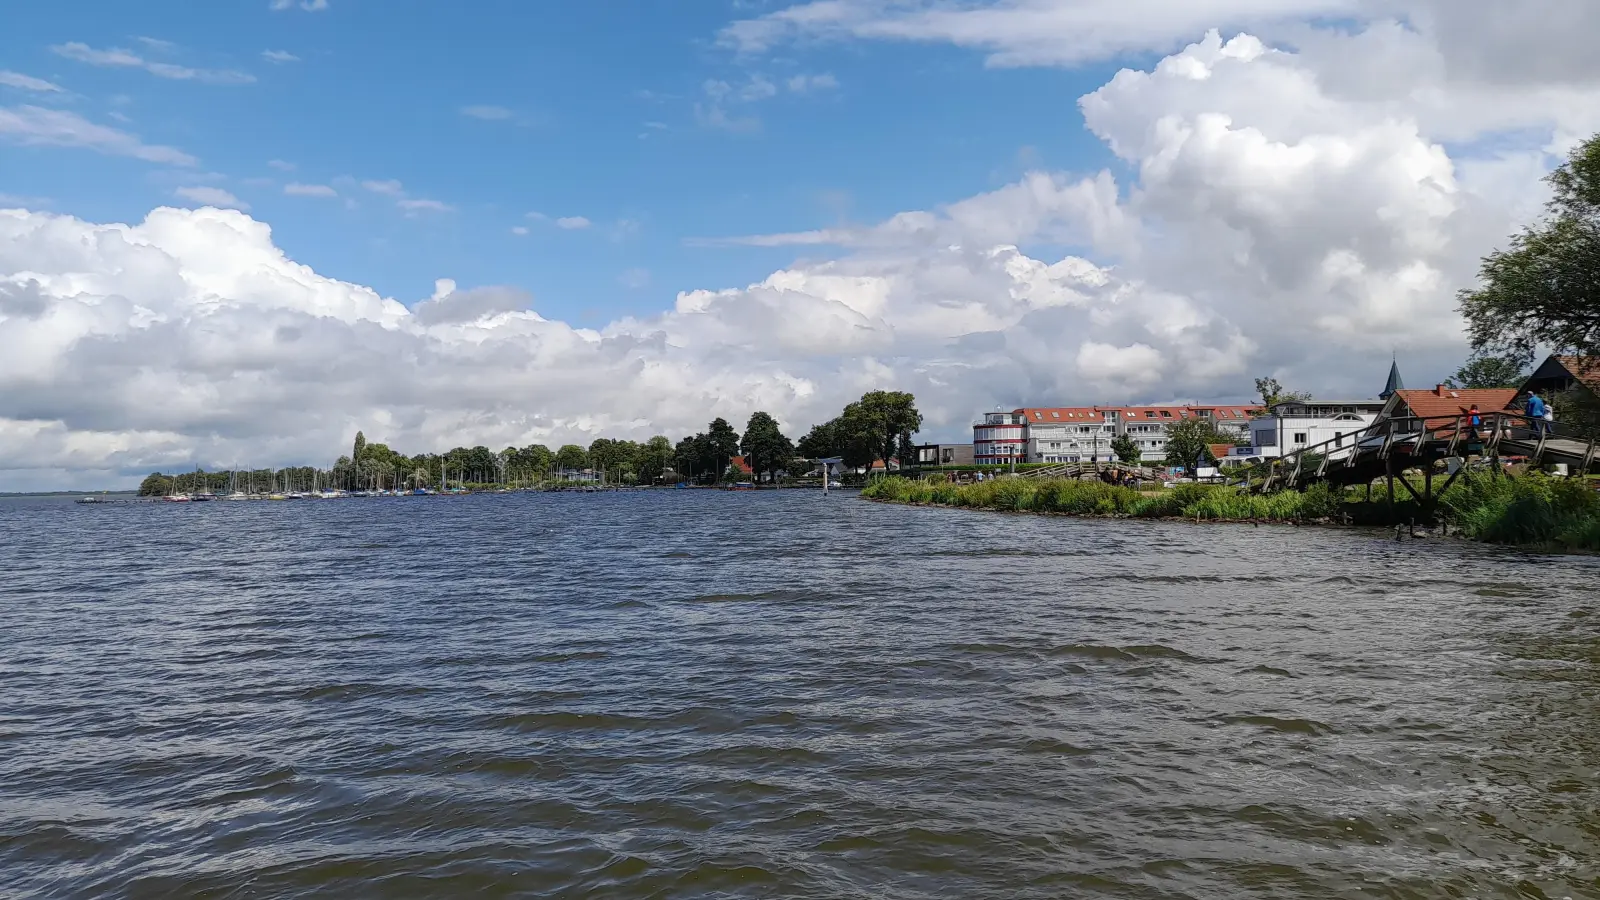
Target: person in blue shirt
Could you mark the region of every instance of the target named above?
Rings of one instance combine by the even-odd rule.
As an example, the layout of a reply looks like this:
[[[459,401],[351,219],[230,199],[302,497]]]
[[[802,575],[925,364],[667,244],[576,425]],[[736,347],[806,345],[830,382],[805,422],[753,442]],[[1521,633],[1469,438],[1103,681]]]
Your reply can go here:
[[[1533,420],[1532,426],[1534,434],[1539,434],[1543,430],[1548,430],[1549,426],[1545,419],[1546,404],[1536,390],[1530,392],[1525,409],[1526,416]]]

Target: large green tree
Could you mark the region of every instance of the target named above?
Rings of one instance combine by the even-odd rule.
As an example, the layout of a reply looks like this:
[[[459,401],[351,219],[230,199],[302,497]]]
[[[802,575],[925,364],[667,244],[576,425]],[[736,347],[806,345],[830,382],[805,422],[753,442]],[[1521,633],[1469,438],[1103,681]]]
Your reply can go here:
[[[1520,387],[1528,378],[1527,365],[1530,360],[1513,356],[1479,355],[1468,360],[1446,382],[1449,387],[1467,389],[1511,388]]]
[[[804,457],[811,459],[830,458],[840,455],[839,443],[839,434],[841,426],[841,418],[837,418],[816,425],[797,443],[797,450]]]
[[[536,480],[542,480],[550,471],[554,459],[554,455],[547,446],[540,444],[533,444],[519,450],[514,463],[525,478]]]
[[[1111,443],[1110,448],[1120,461],[1126,464],[1136,464],[1140,462],[1142,457],[1142,452],[1134,440],[1126,434],[1117,436]]]
[[[1215,464],[1216,460],[1210,449],[1210,445],[1231,443],[1230,439],[1220,434],[1211,420],[1197,417],[1183,420],[1167,428],[1165,465],[1176,467],[1182,466],[1188,475],[1194,476],[1198,466],[1206,463]]]
[[[905,392],[874,391],[863,395],[861,399],[849,405],[839,420],[838,449],[846,464],[852,467],[869,466],[878,459],[889,461],[904,446],[909,445],[911,435],[919,431],[923,420],[912,394]]]
[[[606,480],[616,482],[624,480],[624,476],[633,472],[633,459],[638,447],[631,441],[596,438],[591,444],[588,450],[589,465],[604,473]]]
[[[674,447],[667,437],[658,435],[652,437],[638,448],[635,458],[635,469],[639,482],[645,484],[653,483],[662,477],[668,468],[673,467],[674,455]]]
[[[770,480],[776,480],[776,472],[787,465],[794,453],[794,444],[782,433],[777,421],[770,414],[759,410],[750,417],[742,441],[742,449],[753,472],[768,474]]]
[[[718,417],[709,424],[703,447],[706,455],[703,461],[708,469],[714,470],[714,480],[721,477],[730,464],[732,457],[739,454],[740,436],[725,419]]]
[[[1467,322],[1472,348],[1479,353],[1495,353],[1530,360],[1537,347],[1600,356],[1600,134],[1580,144],[1546,179],[1553,192],[1542,219],[1511,238],[1509,248],[1492,252],[1481,261],[1478,286],[1458,293],[1459,307]]]
[[[573,444],[568,444],[561,447],[556,454],[555,463],[558,468],[570,473],[588,468],[590,464],[587,451],[581,446]]]

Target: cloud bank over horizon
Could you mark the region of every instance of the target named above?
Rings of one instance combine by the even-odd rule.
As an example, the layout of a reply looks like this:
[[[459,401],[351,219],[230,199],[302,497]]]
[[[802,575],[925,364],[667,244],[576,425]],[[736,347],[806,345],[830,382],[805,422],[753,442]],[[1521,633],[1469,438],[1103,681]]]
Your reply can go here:
[[[1464,76],[1440,61],[1472,39],[1378,23],[1354,32],[1300,32],[1294,42],[1208,32],[1145,70],[1126,69],[1077,102],[1088,128],[1118,160],[1115,172],[1034,172],[984,194],[866,224],[787,234],[712,237],[719,243],[801,247],[809,255],[746,287],[683,291],[669,308],[587,329],[538,314],[536,298],[510,286],[461,287],[442,277],[432,296],[410,304],[314,272],[277,248],[268,225],[239,210],[157,208],[138,224],[98,223],[31,209],[0,210],[0,216],[0,490],[127,485],[150,470],[331,462],[358,429],[405,452],[691,433],[718,415],[740,427],[753,410],[771,411],[794,438],[868,389],[914,391],[931,438],[969,439],[972,418],[997,405],[1243,400],[1261,373],[1318,393],[1369,396],[1379,389],[1392,352],[1415,383],[1452,371],[1466,351],[1453,294],[1473,281],[1478,259],[1539,208],[1542,176],[1572,139],[1600,126],[1600,72],[1506,71],[1523,86]],[[975,20],[909,16],[907,7],[845,0],[828,8],[860,12],[844,24],[772,18],[724,36],[749,53],[808,29],[861,39],[947,40],[991,51],[995,64],[1068,64],[1107,49],[1050,52],[1004,16],[1065,6],[1034,0],[1000,4],[977,39],[956,34]],[[1329,0],[1326,14],[1372,5]],[[1343,64],[1353,53],[1371,61],[1360,73]],[[1266,34],[1291,30],[1275,17]]]

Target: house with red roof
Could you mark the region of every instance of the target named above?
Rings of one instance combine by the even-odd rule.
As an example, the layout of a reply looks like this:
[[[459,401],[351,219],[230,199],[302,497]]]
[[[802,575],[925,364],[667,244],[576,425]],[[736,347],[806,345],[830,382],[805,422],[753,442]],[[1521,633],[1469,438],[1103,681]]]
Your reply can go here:
[[[1166,457],[1166,433],[1173,424],[1194,419],[1206,419],[1224,436],[1242,438],[1248,434],[1250,420],[1261,411],[1261,407],[1248,404],[1202,404],[1163,406],[1107,406],[1027,407],[985,414],[984,420],[974,425],[974,461],[981,465],[1005,465],[1014,463],[1107,462],[1116,459],[1111,443],[1126,434],[1140,450],[1142,462],[1160,464]]]
[[[1431,426],[1442,427],[1444,422],[1467,414],[1475,404],[1483,415],[1508,409],[1512,411],[1519,391],[1515,388],[1474,389],[1452,388],[1443,383],[1431,389],[1400,389],[1388,398],[1379,418],[1386,419],[1414,417],[1429,420]]]

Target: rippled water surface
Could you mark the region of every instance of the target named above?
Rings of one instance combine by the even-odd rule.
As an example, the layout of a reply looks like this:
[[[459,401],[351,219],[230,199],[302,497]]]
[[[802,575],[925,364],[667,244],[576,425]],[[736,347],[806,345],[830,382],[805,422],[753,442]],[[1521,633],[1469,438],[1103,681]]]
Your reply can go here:
[[[1141,898],[1600,897],[1600,562],[1323,530],[1074,520],[883,506],[840,495],[661,492],[101,507],[0,499],[0,895],[24,897],[470,897]]]

